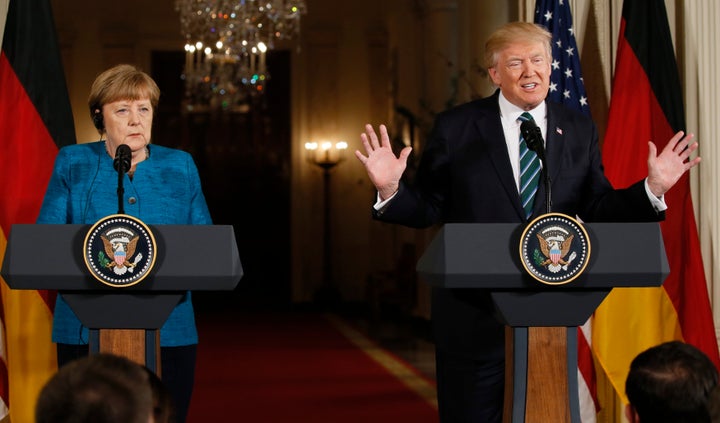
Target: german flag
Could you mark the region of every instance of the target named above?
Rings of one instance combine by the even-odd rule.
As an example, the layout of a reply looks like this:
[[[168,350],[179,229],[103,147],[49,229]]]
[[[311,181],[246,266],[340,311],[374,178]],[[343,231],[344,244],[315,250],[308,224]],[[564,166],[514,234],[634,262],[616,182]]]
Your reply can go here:
[[[0,180],[0,264],[1,266],[11,225],[18,223],[35,223],[58,149],[64,145],[75,143],[74,123],[49,0],[0,0],[0,33],[2,37],[2,50],[0,57]],[[4,325],[3,354],[0,364],[0,417],[7,417],[9,409],[10,420],[17,422],[34,422],[34,405],[40,389],[57,368],[54,346],[51,341],[52,310],[56,293],[47,291],[11,291],[3,279],[0,283],[2,321]]]
[[[687,172],[665,196],[668,209],[661,228],[671,272],[661,288],[615,289],[595,312],[592,344],[607,385],[599,391],[601,406],[616,417],[627,400],[624,391],[625,380],[632,359],[643,350],[666,341],[680,340],[699,347],[719,366],[718,350],[690,191],[689,177]],[[647,176],[648,141],[653,141],[660,151],[678,130],[686,131],[681,86],[665,6],[663,0],[624,0],[607,130],[603,146],[603,157],[606,174],[614,186],[625,186]]]

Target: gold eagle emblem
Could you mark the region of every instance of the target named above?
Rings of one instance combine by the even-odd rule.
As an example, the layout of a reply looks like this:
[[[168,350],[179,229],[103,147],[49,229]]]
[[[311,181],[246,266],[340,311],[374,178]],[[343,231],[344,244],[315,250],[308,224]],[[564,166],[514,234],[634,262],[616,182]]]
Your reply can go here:
[[[559,265],[563,266],[569,263],[563,259],[568,253],[570,249],[574,235],[570,235],[563,240],[553,239],[549,240],[542,237],[538,232],[537,237],[541,251],[547,259],[540,263],[540,266]]]
[[[113,269],[114,273],[121,275],[128,271],[132,272],[134,267],[138,263],[142,256],[140,253],[131,263],[130,259],[135,255],[135,251],[140,236],[136,236],[127,241],[127,238],[119,238],[111,240],[106,235],[101,235],[105,253],[112,259],[107,263],[106,267]]]

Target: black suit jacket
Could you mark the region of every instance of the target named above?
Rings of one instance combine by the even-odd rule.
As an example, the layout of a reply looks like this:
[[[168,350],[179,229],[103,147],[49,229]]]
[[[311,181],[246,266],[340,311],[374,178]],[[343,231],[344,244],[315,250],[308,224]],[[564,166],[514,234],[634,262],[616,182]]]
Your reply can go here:
[[[437,115],[431,135],[426,143],[414,181],[408,183],[402,182],[395,198],[383,209],[373,213],[376,219],[419,228],[445,223],[475,222],[482,223],[526,223],[511,165],[500,118],[499,91],[489,97],[461,105]],[[626,222],[663,220],[664,214],[655,211],[646,194],[642,180],[625,189],[615,190],[604,175],[596,127],[589,117],[559,104],[547,102],[546,160],[551,181],[552,211],[578,217],[587,222],[608,221]],[[503,357],[504,327],[494,316],[494,307],[487,291],[433,288],[432,317],[436,346],[450,353],[477,358],[499,358]],[[533,217],[547,211],[545,188],[541,182],[536,196]]]

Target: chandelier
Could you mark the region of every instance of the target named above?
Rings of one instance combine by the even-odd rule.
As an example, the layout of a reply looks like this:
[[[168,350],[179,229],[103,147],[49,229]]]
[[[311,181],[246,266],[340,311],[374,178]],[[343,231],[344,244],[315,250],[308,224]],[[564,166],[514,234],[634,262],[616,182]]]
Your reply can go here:
[[[186,57],[183,75],[185,86],[184,112],[222,111],[246,112],[254,99],[262,95],[270,78],[266,65],[266,53],[275,48],[275,41],[291,39],[300,33],[300,17],[306,13],[305,0],[175,0],[175,8],[180,17],[181,32],[186,41],[185,47]]]

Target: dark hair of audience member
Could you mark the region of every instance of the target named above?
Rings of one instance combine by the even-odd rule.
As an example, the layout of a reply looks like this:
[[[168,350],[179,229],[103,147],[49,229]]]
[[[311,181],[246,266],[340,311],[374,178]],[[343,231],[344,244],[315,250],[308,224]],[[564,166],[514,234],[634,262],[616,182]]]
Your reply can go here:
[[[145,367],[148,375],[153,397],[153,407],[154,423],[175,423],[176,421],[175,410],[172,397],[159,376],[147,367]]]
[[[625,387],[630,406],[634,409],[641,423],[683,423],[710,422],[708,410],[708,400],[711,392],[718,385],[718,371],[713,363],[702,351],[691,345],[678,341],[670,341],[651,348],[638,354],[632,362]]]
[[[77,359],[60,368],[43,387],[36,402],[35,423],[147,423],[152,421],[153,403],[152,390],[148,374],[141,365],[124,357],[106,353],[98,353]]]
[[[720,385],[716,385],[710,394],[708,401],[708,407],[711,423],[720,423]]]

